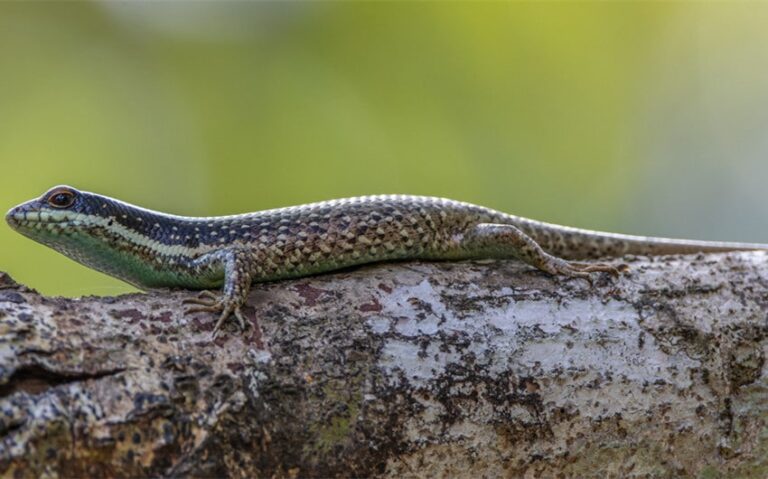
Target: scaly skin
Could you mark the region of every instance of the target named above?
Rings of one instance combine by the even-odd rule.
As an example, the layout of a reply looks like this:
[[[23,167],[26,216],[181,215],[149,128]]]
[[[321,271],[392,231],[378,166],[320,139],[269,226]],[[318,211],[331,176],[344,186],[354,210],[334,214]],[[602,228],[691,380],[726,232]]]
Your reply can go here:
[[[235,315],[243,328],[245,324],[240,309],[246,300],[251,284],[316,274],[367,263],[404,259],[457,260],[480,258],[516,258],[551,274],[588,278],[594,272],[619,273],[616,265],[572,261],[635,254],[649,255],[742,250],[766,250],[768,245],[687,241],[611,234],[558,226],[517,217],[475,205],[440,198],[394,195],[350,198],[224,217],[181,217],[144,209],[104,196],[59,185],[40,197],[10,209],[5,220],[17,231],[64,254],[85,265],[121,279],[143,289],[170,287],[197,289],[224,288],[221,296],[205,291],[188,312],[209,311],[219,313],[213,336],[229,316]]]

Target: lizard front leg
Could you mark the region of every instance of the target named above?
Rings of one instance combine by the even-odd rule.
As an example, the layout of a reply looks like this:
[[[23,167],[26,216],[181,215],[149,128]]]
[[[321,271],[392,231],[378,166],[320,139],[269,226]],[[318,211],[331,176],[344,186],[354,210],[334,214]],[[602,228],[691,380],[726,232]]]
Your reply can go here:
[[[184,313],[209,312],[221,313],[212,333],[212,340],[216,337],[225,320],[233,314],[236,318],[241,329],[245,329],[246,323],[242,313],[241,308],[246,301],[250,289],[252,278],[252,258],[248,248],[241,246],[234,246],[205,254],[194,260],[192,267],[199,271],[207,271],[212,272],[223,271],[224,279],[223,291],[220,296],[210,291],[204,291],[196,298],[184,300],[185,303],[198,305],[187,309]]]
[[[599,272],[607,272],[617,276],[621,270],[626,268],[622,265],[618,266],[602,263],[590,263],[570,261],[554,256],[546,252],[530,237],[513,225],[482,223],[474,226],[460,241],[461,248],[470,256],[498,258],[517,258],[537,268],[550,274],[584,278],[590,281],[590,273]]]

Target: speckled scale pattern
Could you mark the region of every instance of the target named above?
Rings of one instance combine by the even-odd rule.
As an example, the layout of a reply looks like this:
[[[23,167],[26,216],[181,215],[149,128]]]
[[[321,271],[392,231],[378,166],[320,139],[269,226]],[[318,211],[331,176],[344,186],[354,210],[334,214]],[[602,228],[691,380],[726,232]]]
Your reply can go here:
[[[310,274],[370,262],[411,258],[437,259],[462,256],[459,240],[471,221],[466,211],[470,206],[446,200],[409,197],[382,196],[334,201],[272,211],[248,216],[239,221],[246,225],[241,236],[252,245],[256,270],[255,279],[270,279]],[[478,209],[475,220],[492,216]]]

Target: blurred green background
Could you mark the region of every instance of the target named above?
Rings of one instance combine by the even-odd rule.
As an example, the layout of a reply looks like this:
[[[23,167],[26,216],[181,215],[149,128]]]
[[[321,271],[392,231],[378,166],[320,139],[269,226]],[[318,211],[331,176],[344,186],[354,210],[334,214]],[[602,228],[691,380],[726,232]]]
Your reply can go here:
[[[190,215],[229,214],[345,196],[381,193],[405,193],[448,196],[555,223],[638,234],[768,242],[763,183],[768,179],[768,28],[768,4],[683,3],[261,3],[163,2],[0,3],[0,207],[7,209],[61,182],[167,212]],[[115,294],[132,288],[81,266],[1,226],[0,269],[43,292],[62,295]]]

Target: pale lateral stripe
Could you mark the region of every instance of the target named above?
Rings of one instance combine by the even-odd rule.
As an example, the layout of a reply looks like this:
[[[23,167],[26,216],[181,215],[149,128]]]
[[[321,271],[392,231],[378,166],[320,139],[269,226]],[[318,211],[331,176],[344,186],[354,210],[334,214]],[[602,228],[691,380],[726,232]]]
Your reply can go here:
[[[50,219],[65,221],[69,221],[74,224],[80,223],[90,225],[95,225],[100,226],[122,238],[132,244],[148,248],[153,252],[159,255],[170,256],[180,255],[190,257],[196,257],[212,250],[217,249],[217,245],[200,245],[196,247],[190,247],[182,245],[168,245],[153,239],[125,226],[114,220],[111,226],[109,224],[110,219],[95,215],[77,214],[58,214],[50,213]]]

